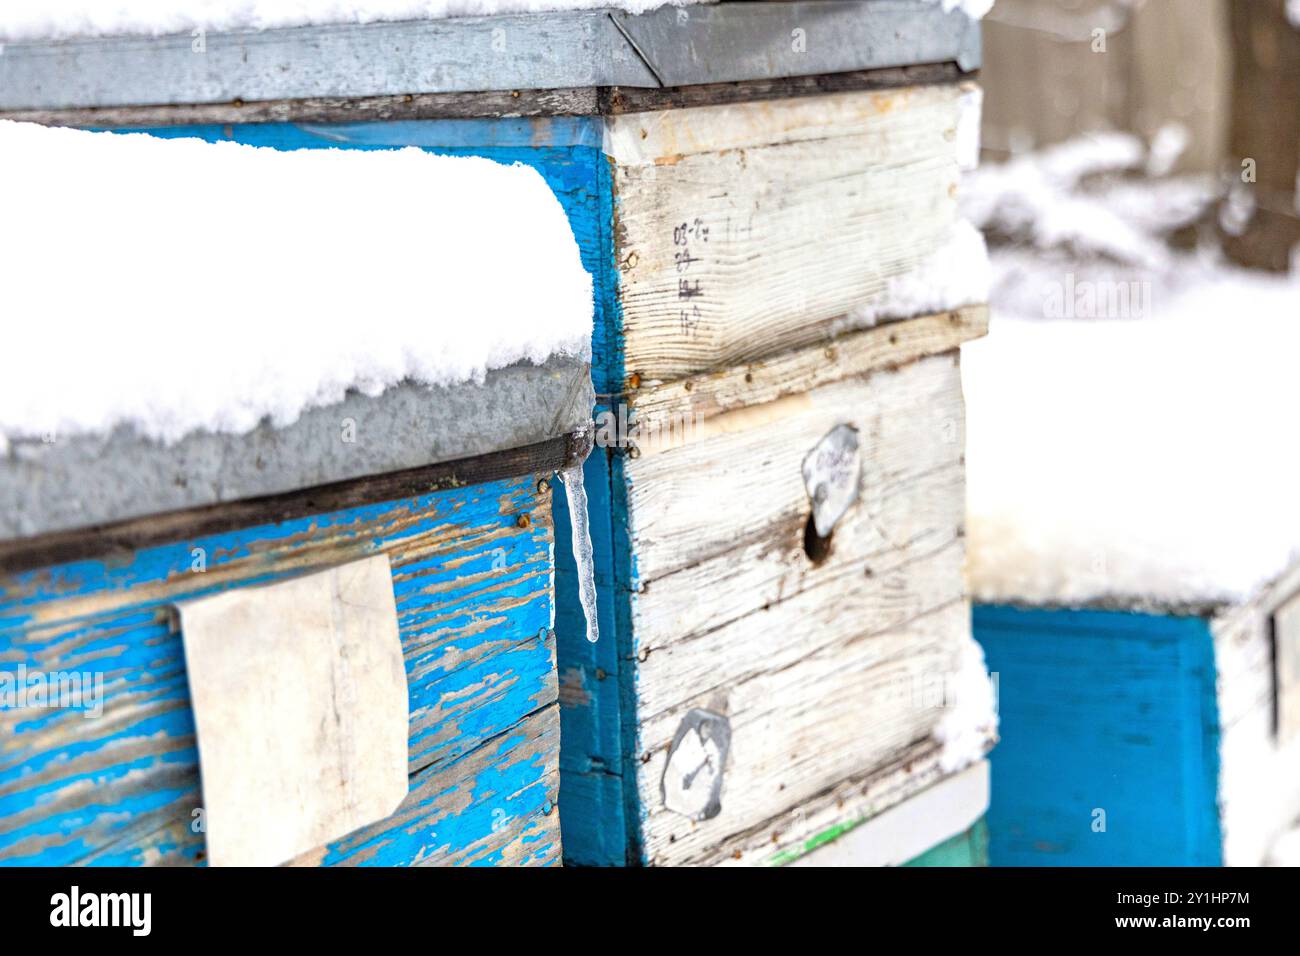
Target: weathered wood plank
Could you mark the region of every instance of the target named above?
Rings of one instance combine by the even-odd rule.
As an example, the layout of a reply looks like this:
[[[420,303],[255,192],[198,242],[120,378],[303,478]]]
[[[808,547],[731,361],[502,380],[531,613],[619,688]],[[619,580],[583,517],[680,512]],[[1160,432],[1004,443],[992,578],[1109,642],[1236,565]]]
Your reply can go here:
[[[980,761],[881,813],[858,822],[834,828],[805,844],[806,853],[790,862],[795,866],[816,866],[987,865],[987,860],[978,863],[971,848],[970,831],[980,824],[989,802],[990,778],[988,761]]]
[[[557,865],[560,858],[555,794],[558,788],[558,708],[553,703],[526,717],[500,735],[487,739],[461,758],[413,773],[408,797],[392,817],[289,861],[288,865]],[[189,865],[204,862],[204,841],[187,809],[172,815],[164,825],[98,850],[78,862],[83,865],[102,866],[139,865],[162,866]]]
[[[861,780],[879,780],[891,766],[902,763],[902,772],[890,788],[896,801],[938,778],[919,773],[911,758],[923,752],[944,709],[940,704],[924,705],[923,687],[956,671],[958,650],[969,629],[969,605],[962,600],[879,634],[864,633],[835,643],[783,669],[755,670],[735,683],[705,690],[683,704],[642,722],[640,734],[647,747],[637,778],[645,815],[642,824],[643,857],[652,864],[721,863],[733,858],[737,848],[763,843],[768,855],[790,848],[813,834],[801,826],[780,829],[780,819],[821,808],[824,793],[842,785],[852,792]],[[694,705],[727,715],[731,726],[731,752],[724,775],[722,810],[715,818],[696,823],[664,807],[660,789],[669,744],[684,713]],[[834,805],[843,821],[866,815],[864,808],[843,798]],[[763,621],[751,618],[749,636],[761,640],[766,629]],[[868,787],[865,796],[877,812],[889,805]],[[823,626],[835,611],[828,601],[819,619],[803,627]]]
[[[556,629],[563,745],[561,755],[561,817],[565,861],[582,865],[622,865],[626,858],[621,715],[623,702],[619,679],[627,619],[618,611],[626,605],[626,578],[615,567],[631,557],[615,550],[610,450],[597,447],[584,464],[589,523],[593,544],[594,571],[601,638],[595,645],[586,640],[585,616],[578,599],[579,585],[572,550],[562,545],[556,549]],[[556,541],[572,540],[564,488],[558,481],[554,489]]]
[[[553,541],[548,495],[528,476],[158,546],[116,563],[89,561],[0,578],[0,668],[102,674],[102,715],[92,720],[68,710],[0,710],[0,861],[72,863],[108,846],[122,847],[199,807],[197,764],[182,652],[169,607],[174,601],[249,583],[268,581],[383,550],[390,556],[411,699],[411,772],[457,759],[557,697],[550,621]]]
[[[764,405],[772,414],[625,462],[631,551],[636,555],[635,590],[630,599],[642,856],[650,863],[715,863],[758,854],[752,835],[764,830],[763,859],[815,835],[805,827],[773,824],[799,810],[827,826],[879,809],[913,789],[903,780],[867,797],[840,796],[835,810],[823,815],[819,800],[847,780],[867,781],[928,740],[944,709],[915,705],[925,683],[940,684],[955,671],[959,648],[969,632],[963,580],[963,412],[956,353],[932,355],[892,369],[872,347],[855,348],[837,380]],[[685,713],[695,706],[727,715],[732,728],[720,815],[696,824],[665,808],[660,788],[669,746]],[[803,548],[811,504],[801,471],[802,460],[828,431],[843,423],[858,429],[862,463],[857,502],[834,527],[828,553],[814,561]],[[700,384],[701,408],[734,402],[730,388],[744,377],[738,369]],[[821,347],[785,360],[790,369],[808,368]],[[776,376],[757,390],[782,388]]]
[[[954,61],[878,69],[849,71],[806,76],[658,88],[610,87],[599,90],[599,113],[609,115],[745,103],[847,92],[954,83],[966,78],[975,79],[975,74],[964,72]]]
[[[927,356],[955,351],[963,342],[985,335],[988,327],[988,307],[975,306],[846,334],[823,346],[796,350],[742,365],[660,384],[641,382],[641,387],[628,393],[627,400],[646,439],[637,443],[642,454],[652,454],[711,433],[708,419],[740,409],[749,409],[797,396],[848,377],[864,376],[875,370],[896,368]]]
[[[963,521],[961,461],[964,447],[964,414],[956,354],[930,357],[894,371],[869,372],[802,393],[798,400],[757,406],[771,413],[760,418],[762,427],[719,431],[659,453],[637,457],[626,463],[632,539],[637,555],[638,580],[652,585],[658,577],[728,553],[751,541],[765,547],[780,563],[794,562],[804,574],[838,573],[840,560],[859,560],[922,535],[937,544],[958,535]],[[823,436],[839,424],[850,424],[859,431],[862,468],[858,505],[842,518],[831,540],[842,534],[845,547],[815,568],[802,549],[802,535],[812,507],[800,468],[805,457]],[[950,490],[946,497],[930,502],[913,486],[932,477]]]
[[[294,865],[557,865],[560,861],[559,821],[555,803],[559,782],[558,756],[560,731],[558,705],[551,703],[480,746],[460,760],[416,774],[411,781],[411,793],[393,817],[295,860]]]
[[[608,118],[609,150],[615,162],[616,241],[628,381],[652,382],[742,364],[777,352],[825,341],[845,315],[881,296],[889,279],[912,269],[945,241],[954,218],[959,173],[956,138],[964,84],[615,116]]]

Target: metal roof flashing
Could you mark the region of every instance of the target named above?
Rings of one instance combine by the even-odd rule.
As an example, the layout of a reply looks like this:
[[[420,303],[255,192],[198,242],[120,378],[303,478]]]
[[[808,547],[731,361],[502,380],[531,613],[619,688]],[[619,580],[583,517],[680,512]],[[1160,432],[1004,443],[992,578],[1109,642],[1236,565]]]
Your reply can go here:
[[[966,73],[980,66],[980,25],[959,10],[945,12],[939,3],[913,0],[775,0],[768,2],[725,2],[686,8],[667,6],[637,16],[610,9],[418,21],[303,27],[207,34],[198,46],[189,34],[18,42],[5,45],[0,60],[0,112],[411,95],[616,87],[659,88],[777,79],[952,62]]]

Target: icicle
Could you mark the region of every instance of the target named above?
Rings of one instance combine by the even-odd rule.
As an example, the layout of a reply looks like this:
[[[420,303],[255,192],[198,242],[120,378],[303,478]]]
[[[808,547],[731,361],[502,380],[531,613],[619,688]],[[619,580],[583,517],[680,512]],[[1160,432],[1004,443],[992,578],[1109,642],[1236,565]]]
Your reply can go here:
[[[588,641],[594,643],[598,640],[598,630],[593,551],[588,518],[587,498],[583,481],[583,469],[579,463],[558,473],[565,486],[572,534],[572,548],[578,576],[580,600],[586,620],[586,636]]]

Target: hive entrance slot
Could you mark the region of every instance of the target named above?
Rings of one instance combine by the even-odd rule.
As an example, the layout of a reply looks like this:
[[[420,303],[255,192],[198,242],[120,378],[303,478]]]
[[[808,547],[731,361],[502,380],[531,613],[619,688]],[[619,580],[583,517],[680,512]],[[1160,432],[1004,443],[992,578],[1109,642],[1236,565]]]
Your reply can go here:
[[[819,565],[824,562],[831,552],[833,530],[825,536],[820,535],[817,530],[813,516],[811,513],[806,522],[804,530],[804,551],[813,565]]]

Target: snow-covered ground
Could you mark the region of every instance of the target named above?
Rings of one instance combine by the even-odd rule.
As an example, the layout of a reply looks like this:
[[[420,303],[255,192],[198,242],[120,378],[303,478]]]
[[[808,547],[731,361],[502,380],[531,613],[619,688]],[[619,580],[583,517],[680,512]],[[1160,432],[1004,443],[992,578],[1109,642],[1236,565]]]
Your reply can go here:
[[[433,19],[455,17],[604,8],[615,8],[638,14],[666,5],[683,6],[715,0],[119,0],[8,0],[0,6],[0,40],[12,41],[119,35],[159,35],[205,31],[258,30],[277,27]]]
[[[1294,491],[1300,460],[1295,417],[1300,405],[1300,281],[1251,273],[1224,265],[1211,250],[1173,252],[1162,236],[1197,219],[1214,195],[1211,181],[1102,175],[1150,168],[1155,153],[1127,136],[1093,137],[981,172],[964,186],[966,215],[1008,244],[993,248],[991,335],[964,348],[963,376],[968,404],[969,560],[974,596],[984,601],[1174,603],[1242,599],[1300,557],[1300,498]]]
[[[9,184],[0,239],[0,270],[6,338],[0,353],[0,453],[12,437],[72,436],[128,424],[150,438],[171,442],[196,429],[240,433],[266,418],[282,426],[310,407],[333,404],[353,388],[371,396],[404,379],[441,386],[480,378],[490,369],[558,354],[589,357],[593,303],[591,285],[566,216],[549,186],[535,170],[476,158],[440,157],[421,151],[304,150],[285,152],[236,144],[87,132],[0,121],[0,150]]]

